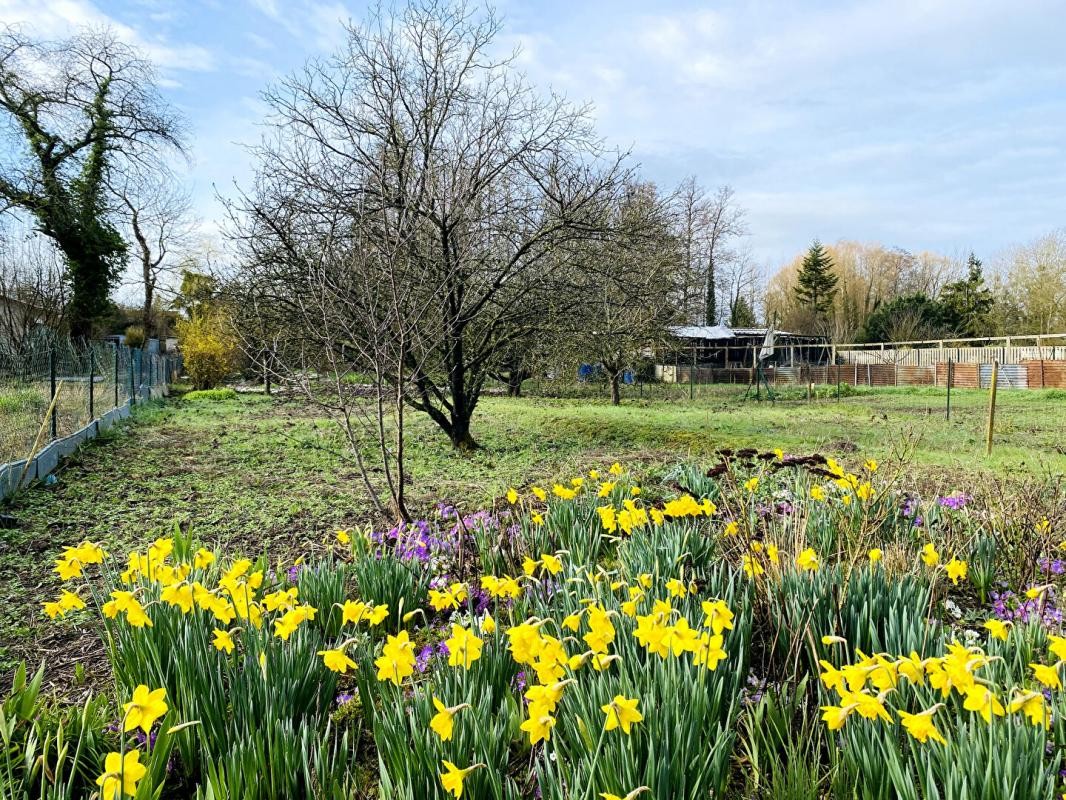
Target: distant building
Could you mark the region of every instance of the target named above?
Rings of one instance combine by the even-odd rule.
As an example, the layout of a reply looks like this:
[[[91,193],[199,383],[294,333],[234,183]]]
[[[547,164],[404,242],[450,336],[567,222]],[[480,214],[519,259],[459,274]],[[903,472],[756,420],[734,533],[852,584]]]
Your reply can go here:
[[[751,368],[763,347],[767,332],[766,328],[734,328],[724,325],[709,326],[681,326],[670,329],[674,347],[666,347],[659,360],[663,366],[691,366],[694,359],[697,368],[722,369]],[[799,334],[775,330],[773,352],[764,363],[768,366],[826,365],[831,361],[831,349],[825,337]]]
[[[28,334],[32,333],[45,325],[41,310],[21,300],[0,293],[0,344],[8,347],[16,345]]]

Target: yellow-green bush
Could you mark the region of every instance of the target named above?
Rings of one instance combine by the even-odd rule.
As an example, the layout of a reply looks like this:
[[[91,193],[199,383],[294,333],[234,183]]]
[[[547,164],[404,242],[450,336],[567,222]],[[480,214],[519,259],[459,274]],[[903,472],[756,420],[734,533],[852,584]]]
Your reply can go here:
[[[141,348],[145,345],[146,339],[146,332],[144,327],[140,325],[130,325],[124,330],[125,342],[126,345],[133,348]]]
[[[238,344],[229,316],[222,310],[216,309],[195,314],[191,319],[178,323],[178,332],[186,372],[192,380],[196,389],[210,389],[222,382],[234,369],[238,352]]]

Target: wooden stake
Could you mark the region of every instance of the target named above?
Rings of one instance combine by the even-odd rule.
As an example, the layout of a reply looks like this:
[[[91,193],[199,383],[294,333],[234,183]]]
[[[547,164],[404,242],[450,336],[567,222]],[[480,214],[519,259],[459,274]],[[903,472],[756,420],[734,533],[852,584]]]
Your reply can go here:
[[[26,456],[24,465],[16,485],[16,490],[21,488],[31,462],[37,454],[42,446],[42,440],[45,430],[48,425],[53,414],[61,391],[65,380],[60,380],[55,390],[50,404],[30,450],[28,455]]]
[[[997,392],[999,361],[994,359],[991,379],[990,396],[986,442],[986,455],[990,455],[992,451],[995,409]]]

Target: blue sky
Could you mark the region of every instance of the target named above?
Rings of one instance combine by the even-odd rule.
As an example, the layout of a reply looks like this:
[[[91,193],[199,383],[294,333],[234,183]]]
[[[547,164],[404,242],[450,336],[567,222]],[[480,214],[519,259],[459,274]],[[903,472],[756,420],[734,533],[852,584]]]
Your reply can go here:
[[[1004,248],[1066,225],[1066,5],[1060,0],[868,0],[861,2],[577,2],[505,0],[495,6],[507,23],[501,47],[521,46],[520,66],[535,83],[594,104],[600,132],[614,145],[631,149],[646,176],[666,187],[693,173],[708,187],[729,183],[748,212],[750,251],[758,263],[772,270],[818,237],[825,241],[848,238],[960,256],[973,248],[988,261]],[[256,141],[264,110],[257,94],[268,82],[335,48],[344,36],[339,20],[362,18],[367,4],[347,0],[0,0],[0,22],[20,22],[46,36],[58,36],[80,25],[110,24],[125,38],[145,49],[159,66],[166,96],[191,120],[194,138],[190,179],[204,230],[210,232],[221,213],[215,194],[250,181],[250,162],[240,144]]]

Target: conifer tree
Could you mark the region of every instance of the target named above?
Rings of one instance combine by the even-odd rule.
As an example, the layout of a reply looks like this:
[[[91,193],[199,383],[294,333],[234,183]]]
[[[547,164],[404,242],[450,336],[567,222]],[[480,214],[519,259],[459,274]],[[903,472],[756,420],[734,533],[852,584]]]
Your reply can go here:
[[[798,274],[795,290],[795,297],[819,318],[827,317],[832,307],[838,281],[838,277],[834,272],[831,257],[819,241],[815,239],[805,256]]]

